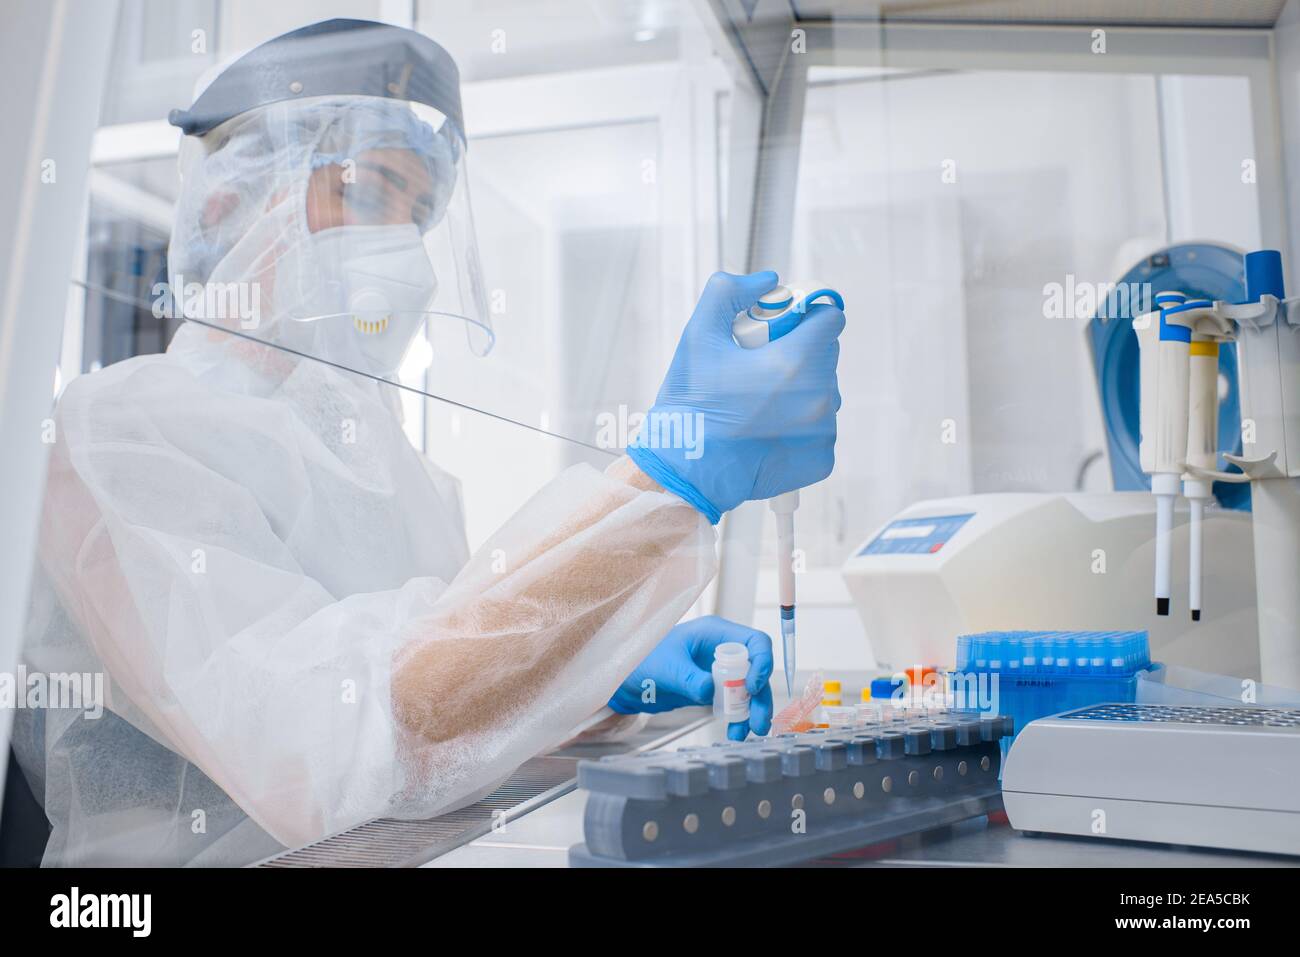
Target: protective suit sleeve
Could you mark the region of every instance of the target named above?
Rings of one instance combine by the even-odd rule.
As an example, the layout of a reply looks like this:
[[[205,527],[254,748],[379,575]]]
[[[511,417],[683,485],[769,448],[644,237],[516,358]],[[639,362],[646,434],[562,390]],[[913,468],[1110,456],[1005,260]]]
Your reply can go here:
[[[188,434],[170,433],[159,404],[145,417],[115,407],[111,392],[92,402],[65,401],[49,469],[40,558],[66,609],[106,672],[107,706],[126,720],[197,765],[277,841],[295,847],[379,816],[426,817],[468,801],[593,714],[694,601],[714,571],[714,532],[693,508],[649,484],[622,459],[612,475],[576,465],[548,484],[478,551],[449,586],[433,575],[339,598],[304,568],[311,555],[286,546],[284,522],[270,514],[256,492],[176,447]],[[292,426],[237,414],[228,420],[281,437]],[[295,466],[262,465],[283,484]],[[331,561],[366,561],[360,554],[332,556]],[[231,431],[217,455],[240,439]]]
[[[578,689],[615,688],[639,660],[629,647],[652,648],[694,602],[714,571],[714,535],[700,515],[677,498],[658,490],[624,458],[603,475],[582,467],[570,469],[540,493],[473,556],[430,615],[411,623],[394,672],[393,699],[398,721],[431,786],[444,777],[462,775],[460,754],[467,743],[482,740],[504,756],[497,766],[513,767],[538,750],[537,728],[550,728],[548,744],[556,743],[604,702]]]

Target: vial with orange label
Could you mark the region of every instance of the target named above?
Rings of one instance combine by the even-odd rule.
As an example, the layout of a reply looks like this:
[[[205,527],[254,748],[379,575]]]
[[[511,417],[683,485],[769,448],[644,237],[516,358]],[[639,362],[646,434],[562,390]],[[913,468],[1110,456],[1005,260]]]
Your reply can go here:
[[[749,665],[749,654],[746,645],[736,642],[727,642],[717,646],[712,667],[715,688],[714,695],[714,714],[730,723],[748,720],[750,708],[750,695],[745,683]]]

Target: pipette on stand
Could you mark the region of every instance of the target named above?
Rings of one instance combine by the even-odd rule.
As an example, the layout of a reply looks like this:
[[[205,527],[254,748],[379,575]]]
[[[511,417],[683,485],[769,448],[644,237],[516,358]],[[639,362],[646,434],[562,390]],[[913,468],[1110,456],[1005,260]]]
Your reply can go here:
[[[1188,358],[1191,329],[1168,321],[1168,313],[1186,303],[1186,295],[1173,291],[1158,293],[1153,299],[1158,312],[1138,317],[1133,323],[1140,345],[1141,466],[1151,477],[1151,489],[1156,498],[1155,580],[1154,585],[1157,615],[1168,615],[1171,595],[1172,561],[1172,532],[1175,500],[1180,490],[1188,427]]]
[[[1161,305],[1159,354],[1160,360],[1156,434],[1156,471],[1152,477],[1153,493],[1159,488],[1157,523],[1157,589],[1163,579],[1164,591],[1157,590],[1158,614],[1168,615],[1173,506],[1176,495],[1182,491],[1189,499],[1190,510],[1189,537],[1189,597],[1193,620],[1200,620],[1203,516],[1205,501],[1211,495],[1211,481],[1181,475],[1189,463],[1213,470],[1217,453],[1217,344],[1206,336],[1196,337],[1193,330],[1204,317],[1211,316],[1212,301],[1202,299],[1160,303],[1164,293],[1155,299]],[[1185,480],[1173,482],[1171,471]],[[1193,404],[1198,408],[1194,416],[1191,411]]]
[[[785,335],[797,326],[813,303],[820,300],[830,301],[840,309],[844,308],[843,297],[835,290],[815,284],[797,286],[778,285],[761,297],[756,304],[735,317],[732,328],[733,337],[743,348],[758,348]],[[768,500],[776,519],[780,614],[784,669],[788,694],[792,696],[796,654],[793,515],[799,504],[799,490],[792,490]]]
[[[1187,442],[1187,466],[1213,471],[1217,464],[1218,402],[1218,373],[1219,343],[1208,336],[1194,334],[1190,347],[1189,364],[1189,428]],[[1212,493],[1212,480],[1188,474],[1183,479],[1183,494],[1190,506],[1189,573],[1189,606],[1192,621],[1200,621],[1202,606],[1203,546],[1203,521],[1205,505]]]
[[[1202,608],[1203,544],[1203,524],[1205,505],[1213,493],[1213,473],[1217,466],[1218,416],[1219,343],[1232,335],[1231,322],[1215,314],[1212,302],[1197,299],[1166,310],[1169,321],[1186,325],[1190,329],[1188,391],[1188,428],[1185,445],[1185,471],[1182,491],[1190,506],[1189,541],[1189,605],[1192,621],[1200,621]]]

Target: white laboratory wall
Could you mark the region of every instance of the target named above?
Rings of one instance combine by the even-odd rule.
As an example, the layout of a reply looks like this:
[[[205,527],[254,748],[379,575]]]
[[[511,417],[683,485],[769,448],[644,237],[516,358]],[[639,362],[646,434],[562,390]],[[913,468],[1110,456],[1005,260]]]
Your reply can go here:
[[[719,140],[716,129],[732,85],[690,6],[658,4],[658,28],[675,39],[668,47],[651,27],[640,26],[619,41],[634,49],[646,46],[662,58],[650,63],[639,53],[612,67],[599,56],[591,69],[574,69],[573,55],[544,62],[542,38],[550,36],[558,52],[571,49],[573,38],[543,16],[535,36],[506,25],[506,51],[514,43],[539,72],[523,76],[485,50],[494,37],[489,22],[470,19],[442,38],[478,79],[465,83],[470,182],[497,346],[484,360],[466,359],[451,330],[435,330],[434,359],[427,378],[428,392],[454,402],[427,401],[425,447],[431,458],[461,479],[471,546],[479,544],[547,481],[578,461],[604,468],[614,453],[601,426],[648,407],[700,287],[718,262],[723,220],[721,194],[728,143]],[[493,414],[564,438],[553,438],[470,409]],[[615,447],[631,437],[615,430]],[[556,3],[541,7],[558,17]]]
[[[1164,145],[1169,236],[1171,242],[1210,240],[1231,244],[1245,251],[1261,247],[1258,164],[1272,160],[1256,155],[1251,108],[1250,80],[1242,76],[1198,76],[1172,75],[1159,78],[1160,118]]]
[[[498,345],[485,359],[468,356],[461,329],[435,329],[434,360],[426,382],[428,390],[481,412],[434,401],[427,402],[427,453],[463,481],[470,543],[480,543],[544,483],[577,459],[603,468],[610,456],[484,416],[482,410],[586,443],[596,443],[596,415],[623,406],[635,409],[658,383],[651,382],[662,301],[659,247],[661,191],[642,180],[642,162],[659,163],[659,124],[649,119],[569,130],[521,132],[471,140],[471,180],[483,263]]]
[[[222,0],[217,6],[219,14],[217,21],[222,58],[244,51],[271,38],[310,23],[335,18],[350,18],[382,21],[408,27],[412,26],[413,5],[409,2],[390,2],[386,0],[312,0],[308,2],[268,3],[261,0]]]

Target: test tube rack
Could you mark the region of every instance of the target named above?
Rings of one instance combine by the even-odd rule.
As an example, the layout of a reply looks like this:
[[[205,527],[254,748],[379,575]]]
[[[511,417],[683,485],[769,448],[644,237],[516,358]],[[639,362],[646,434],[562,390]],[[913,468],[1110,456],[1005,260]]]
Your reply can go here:
[[[813,860],[1000,810],[1001,739],[1014,731],[1011,718],[968,712],[944,712],[920,717],[889,720],[679,750],[615,756],[579,763],[578,786],[589,792],[584,815],[584,843],[570,848],[569,863],[586,867],[773,866]]]

